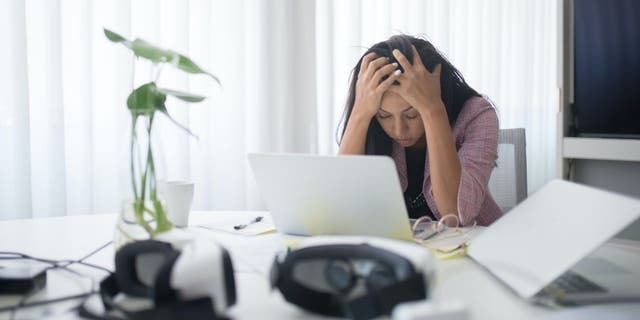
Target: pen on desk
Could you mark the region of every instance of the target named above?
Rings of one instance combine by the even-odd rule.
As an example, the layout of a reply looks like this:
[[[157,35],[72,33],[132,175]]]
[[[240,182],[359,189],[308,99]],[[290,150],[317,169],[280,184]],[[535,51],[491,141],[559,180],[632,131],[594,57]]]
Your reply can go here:
[[[245,228],[254,223],[260,222],[263,218],[262,216],[257,216],[257,217],[245,224],[241,224],[237,225],[234,226],[234,230],[240,230]]]

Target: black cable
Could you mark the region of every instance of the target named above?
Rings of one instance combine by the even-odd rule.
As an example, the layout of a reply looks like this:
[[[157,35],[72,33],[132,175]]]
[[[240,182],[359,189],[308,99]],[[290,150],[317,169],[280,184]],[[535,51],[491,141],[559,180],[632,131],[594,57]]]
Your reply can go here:
[[[112,240],[103,245],[81,258],[76,260],[56,260],[40,258],[35,257],[25,254],[17,252],[10,252],[0,251],[0,255],[12,255],[16,257],[0,257],[0,260],[6,260],[27,259],[50,264],[54,267],[47,269],[64,268],[74,264],[79,264],[96,269],[104,271],[108,273],[112,273],[112,271],[106,268],[100,266],[85,262],[84,261],[103,249],[112,244]],[[68,269],[72,272],[76,272],[70,269]],[[63,263],[67,263],[63,265],[59,265]]]
[[[100,270],[108,273],[112,273],[112,271],[106,268],[77,260],[58,260],[56,261],[36,258],[26,255],[11,257],[0,257],[0,260],[30,260],[47,263],[51,265],[43,270],[45,271],[57,269],[61,269],[74,274],[81,277],[86,277],[78,272],[72,269],[68,268],[68,266],[74,264],[78,264]],[[13,252],[0,252],[0,254],[15,254],[17,254]],[[67,264],[60,265],[65,262]]]
[[[112,271],[103,267],[84,262],[84,261],[103,249],[112,244],[111,240],[100,247],[92,251],[92,252],[77,260],[72,261],[69,263],[61,267],[66,267],[73,264],[79,264],[94,268],[99,269],[108,273],[112,273]]]
[[[72,273],[80,277],[91,279],[92,290],[86,293],[73,295],[27,303],[24,302],[38,291],[34,291],[26,294],[21,299],[18,304],[12,306],[0,308],[0,313],[8,311],[11,311],[11,319],[15,317],[15,312],[21,309],[76,299],[84,298],[80,306],[92,295],[99,292],[92,288],[95,286],[94,279],[69,268],[69,265],[78,264],[107,272],[111,275],[112,271],[103,267],[89,263],[84,262],[84,261],[113,243],[110,241],[77,260],[58,260],[39,258],[17,252],[0,252],[0,255],[11,255],[14,257],[0,257],[0,260],[10,260],[23,259],[37,261],[52,265],[44,269],[45,271],[59,269]],[[78,307],[77,305],[74,309]]]
[[[28,255],[16,252],[10,252],[0,251],[0,255],[12,255],[15,257],[0,257],[0,260],[4,260],[23,259],[27,259],[46,263],[51,264],[55,264],[61,261],[72,261],[70,260],[55,260],[40,258],[33,257]]]

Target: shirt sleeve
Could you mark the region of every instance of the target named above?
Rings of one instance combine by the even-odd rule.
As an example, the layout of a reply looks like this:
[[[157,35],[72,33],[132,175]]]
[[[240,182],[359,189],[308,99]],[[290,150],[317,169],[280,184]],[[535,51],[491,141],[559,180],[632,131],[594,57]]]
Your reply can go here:
[[[458,156],[461,164],[461,173],[458,194],[457,207],[461,225],[468,225],[472,223],[479,214],[482,206],[488,194],[488,183],[497,158],[497,146],[499,123],[494,107],[488,106],[484,108],[470,121],[465,130],[464,139],[458,152]]]

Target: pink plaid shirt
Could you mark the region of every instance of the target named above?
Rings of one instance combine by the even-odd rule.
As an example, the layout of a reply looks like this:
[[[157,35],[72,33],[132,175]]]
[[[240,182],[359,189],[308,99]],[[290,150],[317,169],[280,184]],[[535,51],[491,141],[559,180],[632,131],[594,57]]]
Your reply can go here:
[[[461,174],[457,205],[459,218],[462,225],[471,225],[474,220],[480,225],[489,225],[502,216],[502,212],[491,195],[488,188],[488,182],[497,157],[498,121],[496,112],[488,101],[480,97],[473,97],[466,101],[453,127],[452,131],[461,165]],[[404,147],[392,141],[392,152],[391,156],[395,162],[399,176],[402,189],[406,190],[408,185],[406,160]],[[437,219],[441,218],[442,214],[438,211],[432,191],[432,183],[430,179],[430,171],[428,155],[425,160],[423,192],[428,205]]]

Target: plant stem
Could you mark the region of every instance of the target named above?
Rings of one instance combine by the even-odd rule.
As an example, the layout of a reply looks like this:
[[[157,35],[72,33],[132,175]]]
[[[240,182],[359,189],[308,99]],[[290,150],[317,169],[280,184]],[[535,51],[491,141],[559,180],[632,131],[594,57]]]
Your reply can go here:
[[[141,225],[150,235],[157,233],[158,226],[157,219],[158,221],[157,212],[145,208],[146,191],[147,181],[150,172],[153,177],[153,171],[151,141],[151,131],[153,120],[153,113],[148,117],[147,130],[147,151],[144,172],[142,176],[140,185],[141,191],[139,195],[136,193],[136,198],[134,202],[134,210],[137,223]],[[144,220],[144,214],[146,210],[156,221],[156,231]],[[152,190],[154,194],[156,190]]]
[[[170,230],[173,226],[171,222],[168,219],[165,211],[161,203],[157,197],[155,165],[152,149],[152,144],[151,139],[153,127],[152,125],[154,117],[153,113],[150,117],[148,132],[149,141],[148,148],[148,167],[150,175],[149,178],[150,192],[150,196],[152,203],[154,207],[154,211],[156,220],[156,228],[155,233],[158,233]]]
[[[150,194],[150,198],[153,200],[157,200],[156,185],[156,180],[155,167],[152,149],[151,143],[151,139],[150,138],[149,144],[148,163],[150,174],[149,178]],[[149,137],[151,137],[151,128],[149,132]]]
[[[138,116],[132,114],[132,123],[131,140],[130,145],[131,159],[130,163],[131,175],[131,181],[134,194],[134,199],[138,201],[138,194],[137,187],[135,179],[136,176],[135,171],[135,157],[134,152],[136,139],[136,125]]]
[[[147,210],[156,220],[155,230],[153,230],[151,234],[155,234],[169,230],[173,227],[171,223],[167,218],[166,213],[161,203],[157,198],[156,181],[154,160],[153,156],[152,139],[151,140],[153,126],[154,114],[152,113],[149,117],[147,131],[148,135],[147,136],[148,140],[145,173],[143,177],[144,182],[143,186],[146,187],[147,177],[149,180],[149,195],[153,206],[153,210]],[[142,194],[144,200],[145,191],[143,190]]]
[[[143,227],[150,235],[154,234],[154,230],[151,227],[144,219],[144,209],[145,211],[144,203],[144,199],[142,200],[143,201],[139,200],[134,201],[134,210],[135,216],[137,223]]]
[[[157,83],[161,74],[164,64],[165,63],[161,63],[158,67],[158,70],[156,74],[155,81]]]
[[[136,128],[139,115],[132,114],[131,161],[131,181],[134,192],[134,201],[133,206],[136,223],[140,225],[152,236],[158,233],[170,230],[173,226],[167,216],[163,206],[157,197],[157,189],[154,160],[152,146],[152,132],[154,116],[154,111],[146,115],[147,147],[146,157],[143,162],[139,154],[140,148],[136,148],[139,142]],[[149,187],[149,197],[152,203],[152,209],[146,208],[145,204],[146,200],[147,183]],[[153,217],[155,221],[155,230],[144,218],[146,213]],[[157,69],[156,82],[162,72],[162,64]],[[137,174],[141,174],[139,187],[136,180]],[[138,162],[139,172],[136,172],[135,167],[136,159]],[[134,148],[137,155],[137,157],[134,156]],[[152,76],[154,68],[152,68]]]
[[[140,199],[144,201],[146,197],[146,192],[147,178],[149,170],[149,165],[151,150],[151,127],[153,119],[153,115],[152,114],[149,118],[147,126],[147,133],[148,131],[147,139],[148,145],[145,166],[144,173],[142,177],[141,186],[141,190]]]
[[[157,217],[156,224],[156,231],[157,233],[166,231],[170,230],[173,226],[171,222],[168,219],[163,207],[161,203],[157,199],[152,201],[153,202]]]

